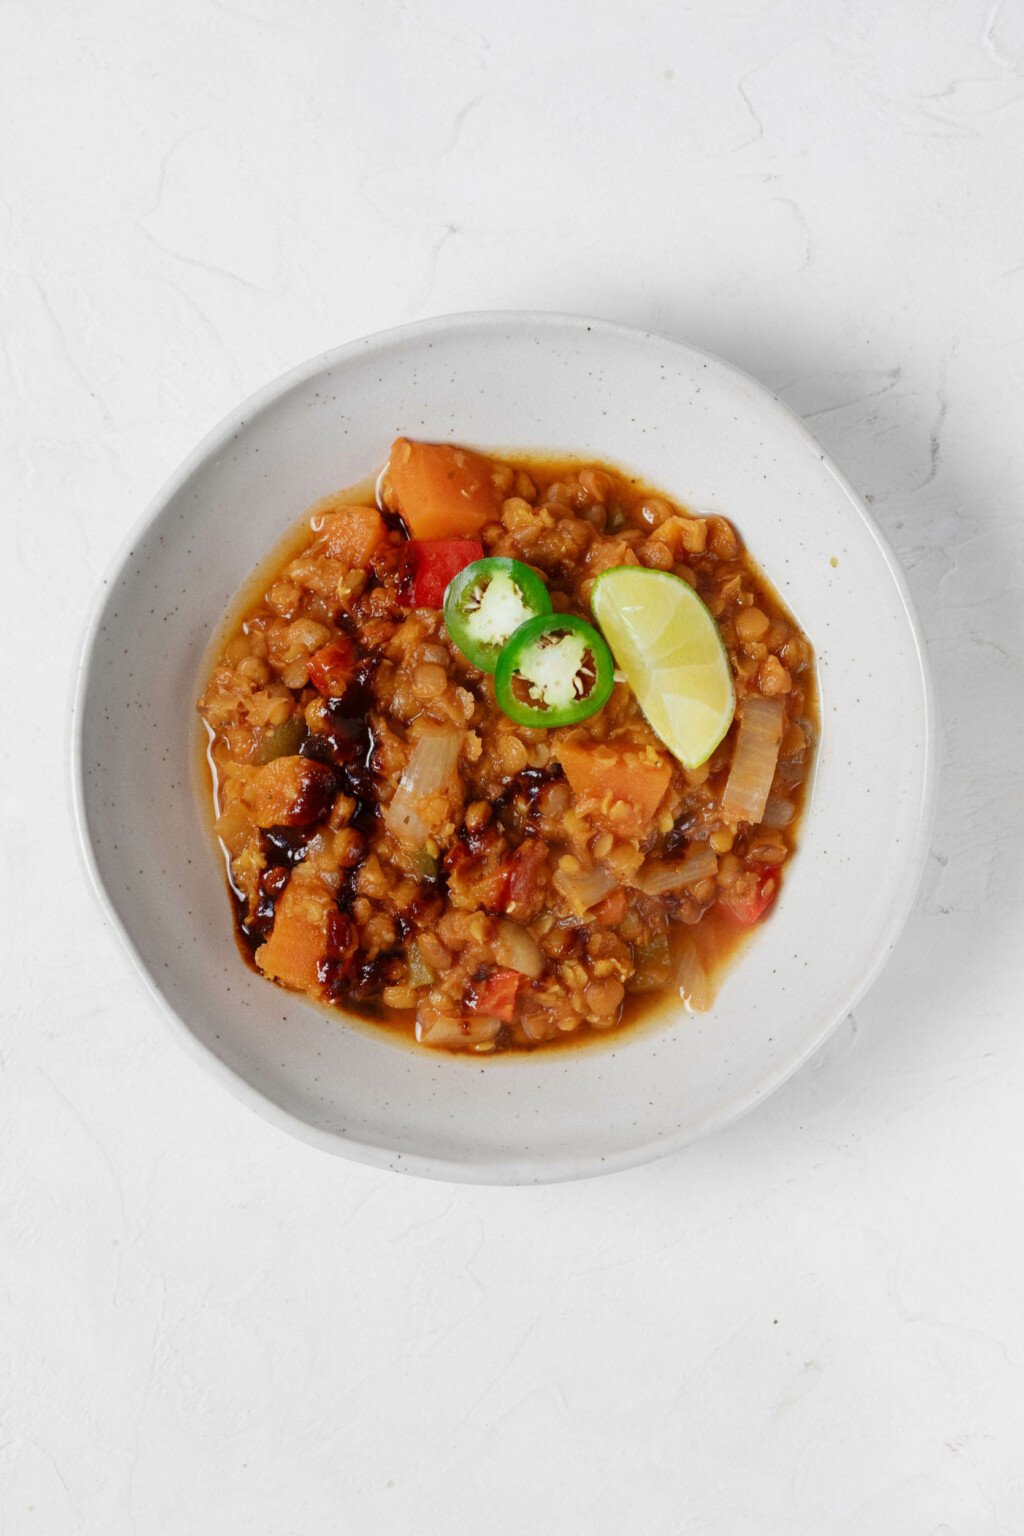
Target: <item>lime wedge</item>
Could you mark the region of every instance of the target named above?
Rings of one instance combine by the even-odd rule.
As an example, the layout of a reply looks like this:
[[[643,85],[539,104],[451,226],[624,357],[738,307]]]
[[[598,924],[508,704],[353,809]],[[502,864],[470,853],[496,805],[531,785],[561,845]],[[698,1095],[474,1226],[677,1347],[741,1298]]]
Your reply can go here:
[[[715,619],[693,589],[684,580],[665,572],[634,566],[617,566],[602,572],[595,581],[591,598],[592,612],[653,730],[686,768],[696,768],[707,760],[724,737],[735,715],[735,695],[731,668]]]

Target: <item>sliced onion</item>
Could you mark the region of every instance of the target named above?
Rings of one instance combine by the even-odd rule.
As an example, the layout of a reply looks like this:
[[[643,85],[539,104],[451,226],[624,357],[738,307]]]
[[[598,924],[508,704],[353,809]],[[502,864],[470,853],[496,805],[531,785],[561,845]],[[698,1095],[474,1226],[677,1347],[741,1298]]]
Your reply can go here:
[[[452,1050],[465,1049],[483,1045],[492,1040],[501,1028],[501,1021],[478,1015],[453,1016],[445,1013],[432,1004],[420,1004],[416,1016],[415,1031],[417,1040],[432,1047]]]
[[[493,952],[498,963],[531,978],[539,977],[545,968],[544,956],[532,935],[520,925],[510,920],[504,919],[499,921],[493,943]]]
[[[743,706],[733,758],[722,801],[723,812],[731,821],[755,824],[761,822],[775,772],[784,722],[784,706],[781,700],[754,695],[747,698]]]
[[[591,870],[571,873],[560,868],[553,875],[553,884],[564,897],[573,911],[579,913],[585,912],[594,906],[619,885],[619,881],[605,870],[598,866]]]
[[[789,825],[795,813],[795,808],[792,802],[781,796],[769,795],[761,821],[762,826],[774,829],[780,829]]]
[[[415,1035],[419,1042],[444,1048],[457,1049],[465,1043],[465,1036],[461,1018],[448,1016],[433,1007],[427,1009],[421,1006],[417,1012],[415,1024]]]
[[[688,1009],[695,1012],[707,1011],[713,1003],[713,991],[707,971],[693,937],[690,933],[675,928],[670,938],[673,957],[673,982]]]
[[[455,770],[461,745],[462,733],[454,726],[430,726],[425,728],[417,741],[394,796],[384,815],[385,826],[400,840],[411,845],[421,845],[432,831],[420,815],[420,806],[448,785]]]
[[[681,860],[669,861],[648,861],[638,873],[633,883],[647,895],[658,896],[716,875],[718,866],[717,856],[707,843],[693,844]]]
[[[803,782],[807,772],[805,756],[780,763],[777,771],[781,780],[792,788]]]

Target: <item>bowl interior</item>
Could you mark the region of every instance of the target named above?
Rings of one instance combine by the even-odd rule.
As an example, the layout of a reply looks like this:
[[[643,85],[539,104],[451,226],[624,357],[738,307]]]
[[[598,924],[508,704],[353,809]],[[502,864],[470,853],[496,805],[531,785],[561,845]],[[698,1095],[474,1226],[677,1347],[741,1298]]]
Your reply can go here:
[[[106,588],[86,649],[76,705],[76,783],[83,839],[99,890],[149,984],[209,1067],[264,1112],[336,1151],[442,1176],[503,1180],[562,1178],[633,1163],[727,1120],[782,1081],[840,1019],[883,963],[909,908],[925,848],[930,783],[928,694],[917,635],[897,568],[862,506],[808,433],[767,391],[717,359],[660,338],[567,317],[495,314],[427,323],[342,348],[257,395],[203,444],[155,502]],[[818,649],[823,735],[800,847],[776,911],[727,976],[713,1011],[697,1017],[670,1003],[654,1026],[587,1050],[505,1057],[486,1063],[413,1050],[328,1014],[250,974],[236,952],[221,868],[196,802],[194,702],[202,653],[235,593],[309,503],[380,465],[395,434],[603,457],[637,471],[690,506],[729,516]]]

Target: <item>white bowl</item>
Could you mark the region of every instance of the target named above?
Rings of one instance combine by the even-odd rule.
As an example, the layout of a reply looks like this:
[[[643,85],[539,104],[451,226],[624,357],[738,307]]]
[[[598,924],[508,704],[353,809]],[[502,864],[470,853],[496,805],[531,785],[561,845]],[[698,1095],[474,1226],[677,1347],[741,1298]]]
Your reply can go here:
[[[196,449],[150,506],[105,583],[85,644],[74,709],[74,794],[81,841],[99,900],[178,1037],[233,1092],[276,1123],[329,1150],[367,1162],[441,1178],[513,1183],[563,1179],[627,1167],[678,1147],[740,1115],[783,1082],[826,1037],[878,974],[907,917],[927,849],[933,786],[932,708],[920,637],[902,575],[869,513],[812,436],[770,393],[736,369],[693,348],[611,324],[552,314],[499,313],[441,318],[355,342],[303,365],[246,401]],[[240,585],[311,502],[380,465],[395,434],[514,448],[563,450],[631,466],[687,504],[729,516],[818,649],[823,731],[811,801],[778,907],[728,975],[712,1012],[693,1016],[671,1002],[654,1024],[592,1048],[474,1060],[407,1047],[270,985],[246,969],[236,950],[222,868],[198,808],[194,771],[198,669],[211,634]]]

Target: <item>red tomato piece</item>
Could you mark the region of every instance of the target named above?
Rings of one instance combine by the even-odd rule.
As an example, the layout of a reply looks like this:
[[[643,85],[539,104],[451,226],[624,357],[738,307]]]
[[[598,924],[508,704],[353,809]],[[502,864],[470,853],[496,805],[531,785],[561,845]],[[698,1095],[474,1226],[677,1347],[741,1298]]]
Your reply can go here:
[[[343,696],[356,670],[357,650],[354,641],[347,636],[342,635],[313,654],[309,663],[309,680],[324,698],[339,698]]]
[[[488,977],[480,981],[469,981],[464,996],[465,1007],[471,1012],[509,1022],[514,1018],[517,994],[522,977],[519,972],[506,968],[498,968]]]
[[[738,884],[740,888],[738,894],[728,891],[718,898],[735,919],[746,926],[752,925],[760,919],[775,900],[779,885],[777,875],[770,873],[762,873],[753,885],[741,876]]]
[[[478,540],[462,538],[442,540],[409,540],[402,549],[409,602],[413,607],[439,609],[443,607],[445,593],[451,580],[470,563],[483,558],[483,546]]]

